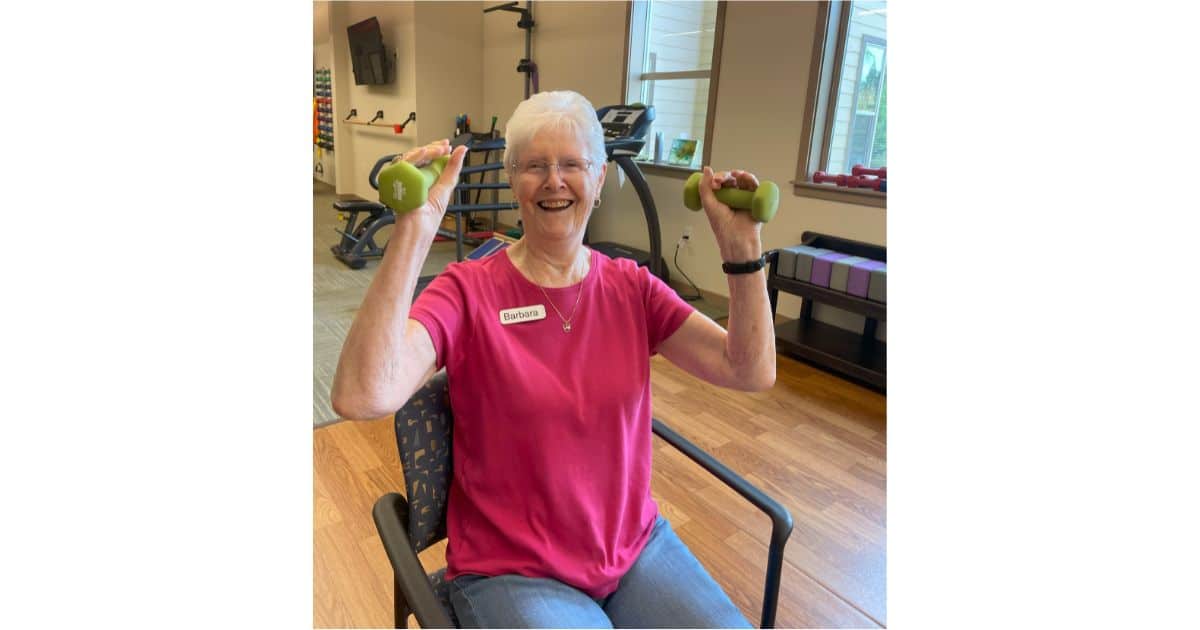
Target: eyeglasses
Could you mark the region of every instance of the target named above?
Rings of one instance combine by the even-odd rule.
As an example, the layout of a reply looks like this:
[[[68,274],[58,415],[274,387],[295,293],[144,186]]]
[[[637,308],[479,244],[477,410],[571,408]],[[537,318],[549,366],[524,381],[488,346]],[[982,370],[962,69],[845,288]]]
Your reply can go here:
[[[577,159],[573,158],[557,162],[550,162],[546,160],[530,160],[523,163],[514,163],[513,166],[517,174],[530,179],[541,181],[548,177],[551,167],[557,168],[560,176],[564,178],[576,177],[590,170],[592,162],[586,159]]]

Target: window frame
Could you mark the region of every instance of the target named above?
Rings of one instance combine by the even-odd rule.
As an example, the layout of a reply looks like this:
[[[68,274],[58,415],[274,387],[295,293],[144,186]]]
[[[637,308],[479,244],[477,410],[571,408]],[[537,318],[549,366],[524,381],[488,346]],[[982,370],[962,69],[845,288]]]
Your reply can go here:
[[[849,134],[852,139],[858,122],[858,118],[863,115],[870,116],[870,123],[867,135],[869,146],[868,153],[873,152],[874,136],[878,121],[880,107],[878,102],[875,111],[862,112],[858,109],[860,92],[856,89],[854,93],[854,97],[850,110],[852,119]],[[886,69],[887,47],[886,41],[872,35],[863,35],[860,47],[858,68],[861,70],[864,66],[867,53],[867,47],[873,45],[883,50],[883,70],[879,78],[877,86],[878,90],[877,97],[881,97],[887,73]],[[871,155],[863,163],[870,167]]]
[[[625,38],[625,55],[621,94],[623,100],[627,99],[631,76],[636,73],[642,80],[658,80],[676,78],[705,78],[704,72],[709,80],[704,137],[702,147],[701,166],[710,164],[713,141],[714,125],[726,10],[726,0],[718,0],[714,26],[712,57],[709,70],[642,73],[640,57],[638,68],[636,72],[631,67],[632,44],[631,35],[634,5],[641,0],[628,0],[627,7]],[[634,159],[638,166],[647,174],[664,175],[686,180],[693,173],[702,169]],[[643,51],[647,43],[643,41],[639,49]],[[644,78],[648,74],[655,75],[648,78]]]
[[[868,189],[857,189],[812,183],[811,174],[822,168],[826,160],[826,148],[831,142],[836,114],[833,110],[836,103],[835,82],[841,75],[847,34],[849,26],[851,2],[832,2],[826,0],[819,2],[802,134],[803,143],[800,147],[793,192],[796,196],[807,197],[882,208],[886,208],[887,194]]]

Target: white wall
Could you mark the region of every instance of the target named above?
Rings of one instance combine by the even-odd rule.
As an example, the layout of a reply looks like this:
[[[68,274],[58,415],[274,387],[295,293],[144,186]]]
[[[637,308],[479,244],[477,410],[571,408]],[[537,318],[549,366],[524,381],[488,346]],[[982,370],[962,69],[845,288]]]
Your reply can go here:
[[[579,92],[598,107],[620,103],[625,44],[626,2],[558,2],[540,0],[534,3],[533,60],[538,65],[541,91],[568,89]],[[525,52],[525,32],[517,27],[518,13],[496,11],[484,15],[484,43],[482,53],[484,94],[483,103],[485,117],[498,116],[498,129],[503,129],[516,106],[524,99],[524,75],[515,71]],[[500,222],[515,226],[519,217],[516,211],[500,212]],[[499,2],[481,2],[478,11]],[[512,200],[506,191],[498,197],[502,200]]]
[[[471,117],[472,128],[477,130],[482,123],[483,69],[479,62],[483,36],[483,14],[481,8],[474,2],[432,2],[423,1],[415,3],[416,61],[416,94],[418,114],[417,137],[422,144],[453,136],[455,115],[465,113]]]
[[[339,194],[357,194],[366,198],[375,198],[376,194],[367,181],[366,177],[375,161],[384,154],[398,153],[416,146],[414,128],[410,126],[403,136],[397,136],[388,129],[343,124],[351,109],[357,110],[356,121],[369,121],[379,109],[384,111],[384,121],[400,123],[410,111],[416,110],[414,10],[412,2],[332,2],[330,13],[331,38],[335,61],[333,69],[335,137],[335,149],[337,168],[336,187]],[[370,17],[377,17],[381,26],[385,46],[396,55],[392,60],[395,65],[392,83],[385,85],[355,85],[346,27]]]
[[[480,111],[482,92],[478,60],[482,43],[482,10],[473,2],[421,2],[330,2],[329,19],[333,55],[336,175],[337,192],[357,194],[366,198],[375,198],[377,193],[370,187],[367,177],[374,163],[382,156],[402,152],[431,141],[452,135],[455,113]],[[395,52],[393,81],[387,85],[355,86],[348,53],[347,26],[374,16],[381,24],[385,46]],[[368,122],[380,109],[385,113],[382,122],[401,124],[411,111],[417,113],[416,121],[408,124],[403,134],[397,135],[389,126],[369,127],[341,123],[352,109],[358,110],[357,120]]]

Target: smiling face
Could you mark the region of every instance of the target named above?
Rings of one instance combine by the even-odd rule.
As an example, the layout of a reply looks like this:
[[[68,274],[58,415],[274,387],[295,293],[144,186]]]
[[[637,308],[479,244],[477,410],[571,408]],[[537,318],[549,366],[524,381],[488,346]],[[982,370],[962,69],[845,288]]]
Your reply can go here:
[[[572,128],[555,126],[540,131],[521,150],[520,161],[510,170],[513,193],[519,204],[525,235],[537,242],[548,244],[555,241],[572,241],[581,242],[594,204],[604,182],[607,164],[589,163],[580,136]]]

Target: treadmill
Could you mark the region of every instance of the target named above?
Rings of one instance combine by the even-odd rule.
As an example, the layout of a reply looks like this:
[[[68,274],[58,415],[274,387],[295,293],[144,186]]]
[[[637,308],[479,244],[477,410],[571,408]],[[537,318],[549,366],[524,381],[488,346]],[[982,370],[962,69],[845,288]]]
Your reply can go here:
[[[604,106],[597,111],[605,137],[605,147],[608,160],[615,162],[624,172],[638,195],[645,217],[649,239],[649,252],[630,246],[608,241],[591,243],[585,233],[584,244],[612,258],[627,258],[633,260],[640,266],[648,266],[650,271],[669,285],[669,271],[662,254],[661,230],[657,210],[646,179],[634,160],[644,146],[651,124],[655,117],[654,107],[640,104]]]

